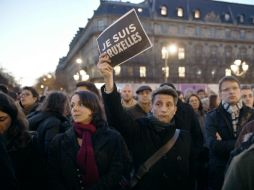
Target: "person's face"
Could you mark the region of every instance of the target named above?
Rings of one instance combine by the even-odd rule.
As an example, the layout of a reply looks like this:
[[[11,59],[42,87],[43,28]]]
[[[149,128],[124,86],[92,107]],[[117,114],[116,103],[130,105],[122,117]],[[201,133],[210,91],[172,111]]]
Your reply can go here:
[[[144,90],[140,92],[139,92],[137,96],[138,96],[138,102],[142,104],[146,104],[151,102],[151,91],[149,90]]]
[[[32,106],[37,100],[37,98],[32,95],[31,91],[27,90],[23,90],[20,95],[20,99],[22,106],[27,107]]]
[[[194,110],[198,110],[198,109],[200,105],[200,103],[197,97],[193,96],[191,96],[189,100],[189,104],[191,105]]]
[[[80,100],[80,99],[78,95],[74,95],[71,99],[71,114],[74,121],[75,122],[85,124],[89,124],[92,120],[92,111],[88,108],[84,106]]]
[[[183,102],[185,102],[185,100],[183,94],[182,93],[177,97]]]
[[[11,123],[11,118],[7,113],[0,111],[0,134],[2,134],[10,127]]]
[[[221,86],[220,95],[221,100],[226,102],[230,104],[230,105],[234,105],[238,102],[241,97],[240,87],[239,86],[237,82],[231,81],[224,81]]]
[[[160,121],[164,123],[170,123],[170,122],[174,116],[176,112],[177,108],[175,104],[174,105],[174,100],[172,96],[161,94],[159,94],[154,97],[154,101],[152,105],[152,109],[151,112],[152,112],[154,117],[156,118]]]
[[[246,106],[253,108],[254,99],[253,95],[253,91],[250,89],[244,89],[240,91],[242,92],[241,93],[242,99]]]
[[[202,99],[206,97],[206,93],[203,91],[202,91],[198,92],[197,96],[198,95],[200,99]]]
[[[124,101],[130,101],[132,99],[133,95],[133,94],[132,90],[130,86],[125,86],[121,91],[121,96]]]

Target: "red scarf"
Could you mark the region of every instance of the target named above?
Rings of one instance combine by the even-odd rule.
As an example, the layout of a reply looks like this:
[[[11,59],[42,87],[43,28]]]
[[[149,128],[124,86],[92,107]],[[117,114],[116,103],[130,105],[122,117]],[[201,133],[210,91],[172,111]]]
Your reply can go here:
[[[99,173],[97,167],[97,165],[95,159],[94,152],[92,144],[92,140],[91,138],[92,134],[96,132],[96,127],[92,124],[88,124],[74,123],[73,125],[76,133],[79,138],[82,138],[82,144],[77,154],[76,160],[79,167],[83,172],[82,178],[85,186],[88,187],[95,184],[99,179]]]

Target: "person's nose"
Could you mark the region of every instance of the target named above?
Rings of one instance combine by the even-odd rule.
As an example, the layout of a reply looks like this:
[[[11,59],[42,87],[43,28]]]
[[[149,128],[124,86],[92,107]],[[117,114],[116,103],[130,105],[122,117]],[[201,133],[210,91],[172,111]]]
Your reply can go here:
[[[166,112],[168,109],[166,105],[162,105],[161,110],[162,112]]]

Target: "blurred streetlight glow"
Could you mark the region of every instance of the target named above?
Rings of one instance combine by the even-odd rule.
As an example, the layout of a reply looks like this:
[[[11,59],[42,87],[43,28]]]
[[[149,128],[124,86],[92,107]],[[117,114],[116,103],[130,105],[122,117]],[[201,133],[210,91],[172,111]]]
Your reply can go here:
[[[82,59],[81,58],[77,58],[76,61],[76,63],[81,64],[82,63]]]

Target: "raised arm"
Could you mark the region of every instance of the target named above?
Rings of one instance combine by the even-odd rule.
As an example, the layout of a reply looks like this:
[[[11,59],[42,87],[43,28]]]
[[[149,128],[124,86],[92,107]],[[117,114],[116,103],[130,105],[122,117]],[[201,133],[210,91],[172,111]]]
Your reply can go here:
[[[102,54],[99,59],[97,66],[100,72],[104,79],[105,84],[102,88],[102,95],[106,112],[107,118],[110,124],[120,132],[125,139],[129,148],[130,148],[131,142],[134,142],[134,138],[137,136],[138,130],[137,124],[133,118],[124,110],[121,103],[121,99],[120,95],[117,91],[116,85],[114,85],[113,76],[113,68],[109,65],[110,61],[110,60],[107,54]]]

